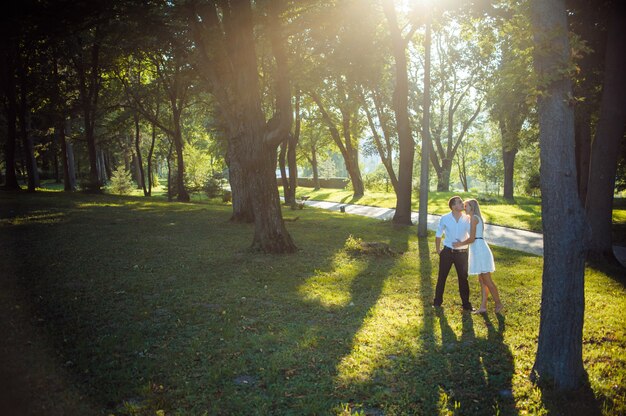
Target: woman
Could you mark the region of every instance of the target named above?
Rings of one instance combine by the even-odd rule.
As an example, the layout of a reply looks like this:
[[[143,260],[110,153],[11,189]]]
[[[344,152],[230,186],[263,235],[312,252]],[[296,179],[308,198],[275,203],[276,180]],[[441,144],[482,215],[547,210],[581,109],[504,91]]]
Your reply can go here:
[[[490,292],[495,302],[495,312],[500,313],[503,308],[497,288],[491,277],[491,273],[495,271],[495,267],[493,255],[488,245],[483,239],[484,225],[478,202],[474,199],[470,199],[464,202],[464,207],[466,214],[471,218],[470,227],[470,234],[469,238],[461,242],[456,242],[453,244],[455,248],[469,244],[469,275],[478,275],[479,281],[481,285],[481,291],[482,299],[480,308],[473,313],[483,313],[487,312],[487,297]]]

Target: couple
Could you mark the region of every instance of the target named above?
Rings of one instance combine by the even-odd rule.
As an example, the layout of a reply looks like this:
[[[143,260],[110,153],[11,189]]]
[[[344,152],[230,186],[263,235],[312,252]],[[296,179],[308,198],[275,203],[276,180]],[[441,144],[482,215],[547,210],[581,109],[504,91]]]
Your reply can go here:
[[[435,246],[440,257],[438,277],[433,305],[438,308],[442,304],[445,285],[448,274],[453,263],[457,272],[459,291],[462,302],[463,309],[475,313],[485,313],[487,309],[487,297],[490,292],[495,302],[495,312],[500,313],[503,308],[497,288],[491,277],[491,273],[495,271],[494,259],[491,250],[483,238],[484,225],[478,203],[474,198],[463,202],[459,196],[453,196],[448,202],[451,212],[441,217],[436,233]],[[469,299],[468,264],[469,262],[469,274],[478,276],[481,287],[482,301],[479,310],[474,310]],[[445,235],[443,249],[441,249],[442,235]]]

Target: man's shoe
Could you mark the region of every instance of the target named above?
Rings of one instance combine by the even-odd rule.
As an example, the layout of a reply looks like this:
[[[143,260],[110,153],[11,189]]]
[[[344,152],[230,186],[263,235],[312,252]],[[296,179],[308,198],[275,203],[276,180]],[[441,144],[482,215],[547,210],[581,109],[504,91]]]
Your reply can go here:
[[[476,309],[474,307],[470,306],[468,307],[463,307],[463,311],[466,312],[474,312]]]

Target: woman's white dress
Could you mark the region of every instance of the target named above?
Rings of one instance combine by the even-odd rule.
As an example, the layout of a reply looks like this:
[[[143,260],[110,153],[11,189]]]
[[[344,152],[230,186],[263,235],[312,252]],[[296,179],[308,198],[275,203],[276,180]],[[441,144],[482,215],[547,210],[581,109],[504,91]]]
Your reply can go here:
[[[474,242],[469,245],[469,275],[477,275],[482,273],[493,272],[495,271],[495,265],[493,255],[488,245],[483,238],[484,229],[484,225],[480,217],[474,216],[478,219],[478,223],[476,226],[476,238]]]

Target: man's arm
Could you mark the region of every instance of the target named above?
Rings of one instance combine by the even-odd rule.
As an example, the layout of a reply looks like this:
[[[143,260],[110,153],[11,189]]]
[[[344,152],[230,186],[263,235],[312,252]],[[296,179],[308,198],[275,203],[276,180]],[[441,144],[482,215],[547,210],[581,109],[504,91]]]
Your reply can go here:
[[[440,254],[441,252],[441,248],[440,250],[441,244],[441,237],[436,237],[435,240],[435,246],[437,254]]]

